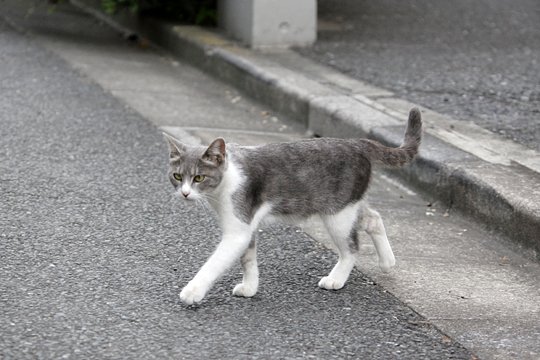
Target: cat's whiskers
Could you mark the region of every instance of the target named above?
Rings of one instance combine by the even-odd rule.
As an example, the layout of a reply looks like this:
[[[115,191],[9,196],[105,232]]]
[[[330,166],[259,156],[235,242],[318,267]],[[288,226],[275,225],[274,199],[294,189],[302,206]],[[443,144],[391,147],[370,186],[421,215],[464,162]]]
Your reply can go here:
[[[222,204],[222,200],[216,195],[211,194],[207,193],[203,195],[206,199],[208,201],[221,206]]]
[[[210,215],[209,212],[208,205],[205,200],[201,198],[197,198],[196,201],[197,205],[201,205],[199,206],[202,207],[203,211],[207,217]]]

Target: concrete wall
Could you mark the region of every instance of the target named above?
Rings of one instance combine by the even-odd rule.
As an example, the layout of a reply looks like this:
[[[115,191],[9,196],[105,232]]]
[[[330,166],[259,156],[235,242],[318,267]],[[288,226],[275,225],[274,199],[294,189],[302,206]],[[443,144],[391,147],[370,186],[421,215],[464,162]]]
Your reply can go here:
[[[310,46],[316,39],[316,25],[317,11],[316,0],[218,0],[218,18],[219,26],[223,28],[229,36],[241,41],[251,47],[267,47]]]

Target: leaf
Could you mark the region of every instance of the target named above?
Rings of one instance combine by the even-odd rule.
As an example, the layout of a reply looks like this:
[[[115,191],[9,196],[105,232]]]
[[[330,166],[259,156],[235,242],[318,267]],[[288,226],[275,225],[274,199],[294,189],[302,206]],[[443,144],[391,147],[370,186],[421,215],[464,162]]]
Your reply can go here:
[[[217,21],[217,15],[215,9],[208,8],[206,7],[202,7],[198,12],[196,17],[195,20],[195,24],[200,25],[204,23],[216,23]]]

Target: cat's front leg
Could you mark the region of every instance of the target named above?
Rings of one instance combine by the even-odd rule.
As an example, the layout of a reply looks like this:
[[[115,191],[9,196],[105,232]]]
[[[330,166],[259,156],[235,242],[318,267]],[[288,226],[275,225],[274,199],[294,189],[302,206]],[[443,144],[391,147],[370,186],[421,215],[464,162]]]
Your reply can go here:
[[[196,282],[192,280],[183,288],[180,294],[181,301],[187,305],[192,305],[201,302],[205,295],[208,290],[205,286],[202,286]]]
[[[251,241],[249,246],[244,253],[241,258],[241,262],[243,270],[243,280],[241,284],[236,285],[233,291],[233,295],[237,296],[246,297],[252,297],[257,293],[259,280],[259,276],[257,260],[256,255],[256,240],[254,237]]]
[[[224,233],[223,238],[214,252],[191,281],[183,288],[180,294],[181,301],[188,305],[195,304],[201,302],[214,283],[235,261],[239,259],[241,254],[245,252],[249,245],[251,237],[251,232],[249,226],[237,226],[236,231]]]

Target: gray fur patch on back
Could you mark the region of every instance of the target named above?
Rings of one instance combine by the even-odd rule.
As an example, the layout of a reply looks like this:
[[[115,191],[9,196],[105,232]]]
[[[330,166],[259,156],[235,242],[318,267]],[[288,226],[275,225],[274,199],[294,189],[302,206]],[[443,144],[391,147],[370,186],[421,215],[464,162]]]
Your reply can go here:
[[[305,218],[317,214],[327,215],[336,213],[348,205],[360,200],[368,187],[371,173],[371,164],[365,154],[365,144],[357,140],[332,139],[327,138],[288,143],[271,144],[254,147],[228,146],[230,160],[238,164],[247,180],[233,195],[235,215],[243,221],[249,223],[260,206],[266,202],[272,205],[272,215],[291,216]]]

